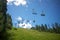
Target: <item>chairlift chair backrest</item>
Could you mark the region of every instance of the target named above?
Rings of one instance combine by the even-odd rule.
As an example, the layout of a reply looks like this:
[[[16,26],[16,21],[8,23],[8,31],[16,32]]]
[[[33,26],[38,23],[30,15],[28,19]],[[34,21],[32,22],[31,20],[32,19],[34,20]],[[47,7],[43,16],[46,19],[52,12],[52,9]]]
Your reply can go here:
[[[41,16],[45,16],[44,10],[43,12],[42,10]]]

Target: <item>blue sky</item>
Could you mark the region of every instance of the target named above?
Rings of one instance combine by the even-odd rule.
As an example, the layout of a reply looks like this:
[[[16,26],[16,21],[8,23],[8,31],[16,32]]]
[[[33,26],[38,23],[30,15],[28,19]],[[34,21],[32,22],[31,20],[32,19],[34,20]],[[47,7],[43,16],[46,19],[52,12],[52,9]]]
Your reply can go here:
[[[8,4],[7,9],[8,9],[7,13],[9,13],[11,15],[13,24],[14,26],[16,21],[17,23],[17,18],[19,18],[19,17],[25,20],[28,20],[32,22],[28,24],[34,25],[39,24],[37,25],[44,24],[51,24],[56,22],[60,23],[60,0],[25,0],[21,1],[21,0],[17,0],[13,1],[15,0],[9,0],[11,1],[7,0],[8,2],[7,6]],[[33,12],[32,9],[35,9],[35,11],[37,14],[38,15],[33,15],[32,12]],[[43,12],[42,11],[44,11],[45,16],[44,16],[39,15]],[[35,20],[35,23],[33,23],[33,20]],[[19,5],[19,1],[21,2]],[[16,3],[16,1],[17,1],[17,2]]]

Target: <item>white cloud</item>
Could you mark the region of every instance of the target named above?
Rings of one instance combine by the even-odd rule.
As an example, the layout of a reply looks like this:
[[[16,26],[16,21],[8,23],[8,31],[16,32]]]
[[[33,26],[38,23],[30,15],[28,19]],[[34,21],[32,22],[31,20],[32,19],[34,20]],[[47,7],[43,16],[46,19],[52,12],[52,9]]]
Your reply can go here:
[[[6,0],[9,2],[13,2],[15,0]]]
[[[21,21],[19,24],[17,22],[17,26],[21,27],[22,28],[31,28],[32,26],[31,22],[32,24],[32,21],[30,19],[28,23],[27,20],[22,20],[23,18],[22,17],[18,17],[17,20],[18,22],[18,20]]]
[[[19,16],[17,19],[16,17],[17,21],[22,21],[22,17]]]
[[[22,28],[31,28],[33,26],[29,23],[22,23],[24,24],[20,23],[19,26]]]
[[[25,0],[6,0],[9,2],[7,3],[8,5],[13,4],[17,6],[21,5],[25,6],[23,5],[27,5],[27,1]]]
[[[15,0],[7,0],[8,4],[7,2],[8,5],[12,5],[12,2]]]

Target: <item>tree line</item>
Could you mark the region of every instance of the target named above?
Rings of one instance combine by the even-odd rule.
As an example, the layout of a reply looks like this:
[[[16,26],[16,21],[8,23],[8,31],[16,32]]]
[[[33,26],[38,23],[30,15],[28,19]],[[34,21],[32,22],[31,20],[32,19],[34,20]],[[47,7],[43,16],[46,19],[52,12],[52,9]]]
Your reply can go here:
[[[55,23],[50,26],[46,24],[42,25],[44,24],[39,25],[35,25],[37,26],[31,28],[31,29],[36,30],[42,32],[40,31],[49,32],[56,33],[60,33],[60,24],[59,23]]]
[[[4,37],[5,39],[5,34],[7,29],[11,29],[12,27],[12,23],[11,14],[10,16],[7,12],[7,0],[0,0],[0,38],[1,36],[0,40],[5,40]]]

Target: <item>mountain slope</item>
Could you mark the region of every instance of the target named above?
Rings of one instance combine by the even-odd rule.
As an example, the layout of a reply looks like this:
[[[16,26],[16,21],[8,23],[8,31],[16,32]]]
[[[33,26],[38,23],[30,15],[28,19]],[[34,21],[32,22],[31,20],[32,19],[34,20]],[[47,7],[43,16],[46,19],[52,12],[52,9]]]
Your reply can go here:
[[[60,34],[51,33],[45,32],[39,32],[35,30],[25,29],[20,28],[16,30],[13,29],[7,32],[10,33],[9,36],[9,40],[60,40]]]

